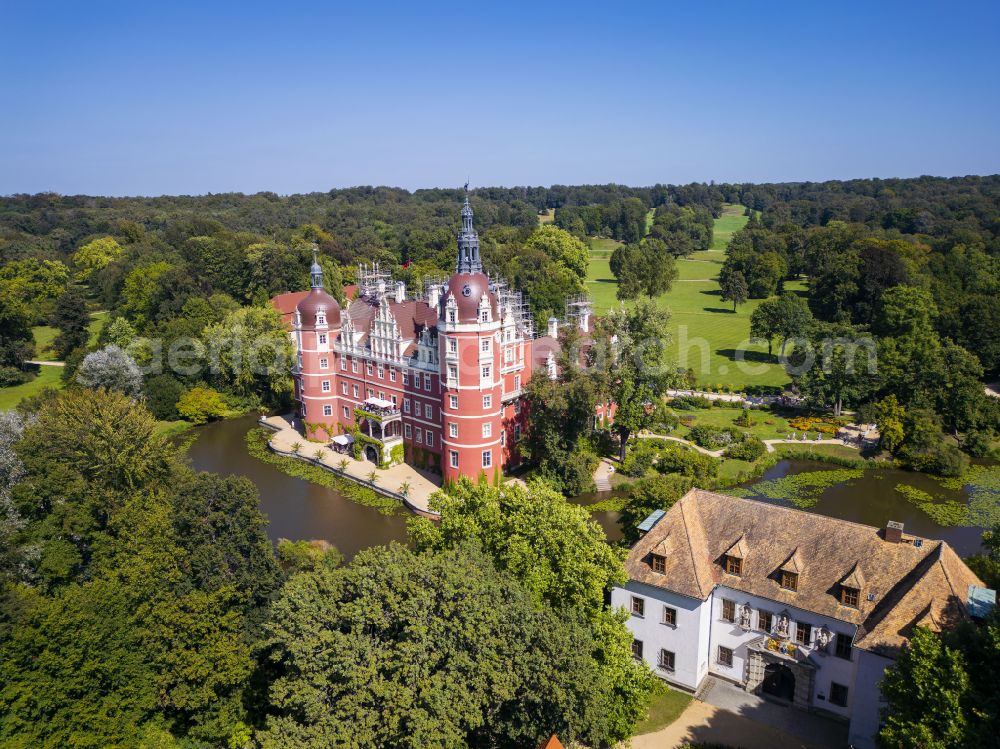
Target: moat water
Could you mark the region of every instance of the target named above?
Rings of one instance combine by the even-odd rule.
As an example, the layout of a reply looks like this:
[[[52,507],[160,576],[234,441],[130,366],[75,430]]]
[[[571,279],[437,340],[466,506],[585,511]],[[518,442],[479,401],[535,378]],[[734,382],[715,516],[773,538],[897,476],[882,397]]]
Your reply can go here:
[[[389,517],[373,508],[357,504],[333,490],[290,476],[254,458],[246,451],[246,433],[257,425],[254,415],[241,418],[213,423],[199,428],[187,453],[194,469],[247,476],[256,486],[261,498],[260,507],[269,520],[268,533],[272,539],[322,539],[334,544],[349,560],[361,549],[395,540],[406,541],[406,513],[402,510]],[[922,475],[894,469],[865,472],[862,477],[828,487],[821,491],[818,502],[807,511],[879,527],[889,520],[903,521],[907,533],[946,540],[963,556],[980,551],[981,528],[959,527],[942,527],[893,489],[896,484],[908,484],[940,497],[965,500],[965,490],[945,491],[934,480]],[[763,479],[772,479],[809,471],[831,469],[831,465],[812,461],[784,460],[767,471]],[[596,512],[594,517],[612,541],[621,538],[617,512]],[[578,497],[574,501],[585,507],[605,497],[591,494]]]

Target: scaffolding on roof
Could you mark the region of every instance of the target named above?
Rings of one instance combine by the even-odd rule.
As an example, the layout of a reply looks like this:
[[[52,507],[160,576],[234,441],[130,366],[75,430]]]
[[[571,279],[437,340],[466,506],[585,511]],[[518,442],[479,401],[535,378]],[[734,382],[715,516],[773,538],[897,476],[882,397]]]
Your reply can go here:
[[[491,290],[496,294],[498,306],[503,316],[509,308],[514,318],[516,325],[524,338],[531,339],[535,338],[534,323],[526,295],[519,290],[512,289],[503,277],[496,277],[491,284]]]
[[[592,299],[585,294],[569,297],[566,303],[565,322],[567,325],[571,325],[579,329],[587,329],[587,322],[593,315],[592,307],[593,309]]]
[[[357,280],[359,291],[359,297],[376,302],[381,301],[386,294],[394,292],[394,284],[391,272],[382,270],[376,261],[370,265],[359,263],[358,268]]]

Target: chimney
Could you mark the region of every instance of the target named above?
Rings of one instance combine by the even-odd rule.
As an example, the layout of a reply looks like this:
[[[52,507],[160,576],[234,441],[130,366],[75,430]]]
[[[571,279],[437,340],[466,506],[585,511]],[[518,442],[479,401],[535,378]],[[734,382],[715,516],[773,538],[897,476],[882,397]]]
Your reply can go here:
[[[548,330],[547,335],[554,338],[558,338],[558,320],[555,316],[548,318]]]
[[[437,308],[440,301],[441,285],[437,283],[433,283],[428,286],[427,304],[432,308]]]
[[[892,543],[900,543],[902,540],[904,526],[903,523],[895,521],[888,521],[885,530],[885,541]]]
[[[395,300],[397,303],[401,303],[405,301],[406,297],[406,287],[404,281],[397,281],[395,285]]]

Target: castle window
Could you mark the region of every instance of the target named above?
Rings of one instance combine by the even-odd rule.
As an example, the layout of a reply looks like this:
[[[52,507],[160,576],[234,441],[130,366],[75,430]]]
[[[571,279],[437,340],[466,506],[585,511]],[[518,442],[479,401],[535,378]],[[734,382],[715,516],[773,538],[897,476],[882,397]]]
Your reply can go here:
[[[489,311],[487,310],[483,310],[481,314],[481,322],[485,323],[490,321],[489,320]]]
[[[425,411],[425,417],[429,420],[433,420],[434,412],[433,405],[429,404],[425,404],[424,413]]]
[[[326,319],[324,314],[320,313],[318,313],[316,317],[316,323],[320,325],[326,324]]]
[[[422,442],[422,430],[420,427],[416,427],[415,430],[415,440],[418,444]]]
[[[846,707],[848,699],[848,687],[842,684],[831,682],[830,697],[830,703],[842,707]]]
[[[355,385],[352,385],[352,392],[353,396],[355,399],[359,398],[359,387],[357,384],[353,384]]]
[[[322,381],[321,386],[322,393],[323,392],[330,392],[331,386],[330,381],[326,380],[327,381]]]
[[[319,363],[320,369],[328,369],[329,364],[327,358],[320,358]]]
[[[735,601],[726,599],[723,599],[722,604],[722,619],[727,622],[734,623],[736,618],[735,607]]]
[[[639,660],[643,660],[643,642],[639,640],[634,639],[632,643],[632,654],[634,659]]]
[[[845,606],[856,608],[858,607],[859,599],[859,589],[843,586],[841,588],[841,603]]]
[[[720,645],[718,648],[717,661],[718,664],[725,667],[732,667],[733,663],[733,650],[729,648]]]
[[[321,345],[326,345],[327,343],[327,335],[324,333],[318,336],[320,346]]]
[[[482,434],[483,438],[487,438],[491,437],[492,433],[492,423],[484,423],[482,426]]]
[[[725,561],[725,569],[727,574],[737,576],[741,576],[742,572],[742,559],[732,556],[726,556]]]
[[[771,612],[760,610],[758,612],[758,630],[765,632],[771,632],[773,623],[773,616]]]
[[[358,364],[357,360],[352,360],[351,365],[352,373],[358,373]]]
[[[423,379],[423,389],[427,391],[431,391],[431,376],[428,374],[424,374]]]
[[[453,338],[448,338],[447,341],[448,349],[449,353],[457,353],[457,339]]]
[[[383,401],[386,400],[384,391],[379,391],[378,394],[378,398]]]
[[[458,428],[457,423],[451,422],[453,423],[449,423],[449,436],[453,438],[458,438]]]
[[[408,386],[409,382],[409,374],[406,370],[402,373],[401,384],[404,386]]]
[[[482,468],[488,468],[492,466],[492,450],[487,450],[482,452]]]
[[[385,373],[384,367],[380,365],[378,368],[377,375],[379,379],[384,379]]]
[[[482,369],[481,374],[482,379],[487,380],[491,378],[491,365],[483,365]]]
[[[404,435],[406,439],[411,439],[412,435],[412,426],[407,422],[404,426]]]
[[[835,639],[835,655],[840,658],[848,660],[851,660],[851,652],[852,648],[851,637],[837,632]]]
[[[323,415],[326,416],[332,416],[332,406],[328,404],[323,406]]]
[[[373,374],[373,368],[374,370],[372,363],[368,362],[367,364],[366,362],[366,372],[368,376],[372,376]]]
[[[458,409],[458,397],[452,394],[449,398],[449,405],[451,409]]]
[[[457,469],[459,466],[459,455],[457,451],[451,449],[450,454],[450,463],[451,467]]]
[[[348,387],[348,383],[346,382],[342,382],[342,394],[346,396],[348,393],[349,388]]]
[[[633,616],[640,617],[644,617],[644,599],[637,596],[631,596],[631,612]]]
[[[483,395],[483,410],[489,410],[492,406],[492,395]]]
[[[349,419],[350,417],[350,412],[348,406],[343,406],[342,408],[343,418],[345,419]]]
[[[342,371],[346,371],[347,367],[347,361],[344,357],[340,357],[339,362],[340,360],[340,368]]]
[[[409,414],[411,411],[411,403],[409,398],[404,398],[403,405],[403,412]]]
[[[796,622],[796,641],[800,644],[808,646],[811,641],[810,637],[811,631],[811,625],[804,622]]]
[[[367,388],[366,391],[366,398],[372,398],[376,395],[375,394],[374,390],[371,388]]]
[[[425,434],[426,442],[426,446],[430,447],[434,445],[434,437],[433,433],[428,429]]]
[[[788,590],[793,591],[797,591],[798,574],[792,572],[782,571],[781,574],[781,587]]]
[[[651,567],[654,573],[665,574],[665,556],[658,554],[651,554]]]
[[[659,654],[658,667],[663,670],[669,672],[673,672],[675,669],[675,655],[673,652],[663,649],[661,649]]]
[[[514,429],[514,436],[515,442],[519,442],[521,438],[521,424],[515,424]]]
[[[391,382],[396,382],[396,371],[394,368],[390,368],[389,373],[389,378]]]
[[[663,624],[670,626],[676,626],[677,618],[677,612],[675,608],[668,606],[663,606]]]
[[[490,338],[482,338],[481,341],[481,352],[490,352]]]
[[[515,375],[514,380],[514,390],[517,391],[521,389],[521,376],[519,375]]]

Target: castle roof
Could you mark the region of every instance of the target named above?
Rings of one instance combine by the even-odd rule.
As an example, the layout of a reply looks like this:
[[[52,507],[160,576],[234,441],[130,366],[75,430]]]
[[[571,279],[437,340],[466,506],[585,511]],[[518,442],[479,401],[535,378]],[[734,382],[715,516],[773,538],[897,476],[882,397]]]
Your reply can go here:
[[[969,585],[983,585],[946,542],[906,536],[898,543],[885,540],[880,529],[804,511],[693,489],[676,502],[655,526],[634,545],[625,563],[631,580],[704,601],[717,584],[858,626],[855,646],[892,656],[906,640],[918,624],[941,630],[966,617]],[[744,553],[740,576],[725,574],[724,556],[740,544]],[[860,590],[857,607],[841,605],[840,588],[847,583]],[[781,588],[780,569],[798,570],[796,591]],[[654,573],[650,564],[652,552],[662,555],[663,543],[668,547],[663,574]]]

